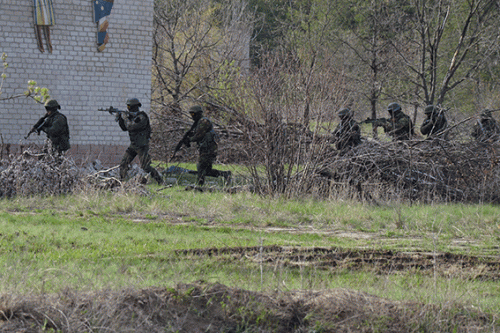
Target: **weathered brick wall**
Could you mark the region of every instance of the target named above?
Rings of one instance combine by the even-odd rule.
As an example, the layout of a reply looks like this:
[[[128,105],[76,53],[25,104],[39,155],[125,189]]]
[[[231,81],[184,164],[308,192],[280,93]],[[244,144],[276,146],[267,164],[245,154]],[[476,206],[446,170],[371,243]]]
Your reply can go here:
[[[127,133],[121,130],[111,115],[106,112],[97,112],[98,108],[113,106],[125,110],[125,100],[130,97],[138,97],[141,101],[143,110],[149,113],[151,88],[152,28],[153,12],[153,0],[115,0],[109,20],[109,42],[103,52],[97,52],[97,28],[93,18],[93,1],[85,0],[53,1],[56,24],[50,28],[53,52],[40,52],[35,38],[33,14],[33,1],[0,0],[0,53],[5,52],[8,56],[7,78],[4,83],[2,98],[25,91],[29,80],[34,80],[41,86],[49,88],[51,96],[61,104],[61,112],[68,117],[72,149],[67,153],[79,160],[98,157],[107,164],[117,163],[129,142]],[[17,149],[30,143],[42,145],[45,135],[34,135],[25,141],[24,137],[31,127],[45,112],[43,105],[35,103],[32,99],[19,98],[0,102],[0,132],[4,145],[11,144],[10,151],[15,154]]]

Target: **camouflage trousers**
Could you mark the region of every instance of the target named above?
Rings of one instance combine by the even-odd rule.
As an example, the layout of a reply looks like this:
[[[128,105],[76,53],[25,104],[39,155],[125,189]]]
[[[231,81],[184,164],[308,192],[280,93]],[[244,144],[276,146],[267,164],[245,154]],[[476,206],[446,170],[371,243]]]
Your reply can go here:
[[[129,169],[129,165],[134,159],[137,155],[139,157],[140,165],[143,170],[148,173],[156,180],[158,184],[162,184],[162,178],[156,169],[151,166],[151,158],[149,154],[149,147],[150,146],[146,145],[141,147],[137,147],[129,146],[126,151],[121,161],[120,166],[120,175],[121,179],[125,178]]]
[[[200,153],[199,158],[197,165],[197,169],[198,183],[199,185],[203,185],[205,181],[205,177],[208,176],[213,177],[217,177],[221,176],[225,178],[226,182],[230,182],[231,172],[229,171],[220,171],[213,168],[213,163],[216,158],[216,154],[206,154]]]

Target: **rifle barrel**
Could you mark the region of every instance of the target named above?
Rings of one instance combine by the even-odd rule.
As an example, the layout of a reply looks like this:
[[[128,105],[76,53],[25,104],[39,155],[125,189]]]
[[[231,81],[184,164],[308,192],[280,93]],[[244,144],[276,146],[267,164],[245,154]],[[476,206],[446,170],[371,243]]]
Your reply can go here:
[[[121,110],[111,107],[107,108],[100,108],[96,109],[99,111],[103,111],[111,113],[126,113],[126,114],[130,112],[128,111]]]

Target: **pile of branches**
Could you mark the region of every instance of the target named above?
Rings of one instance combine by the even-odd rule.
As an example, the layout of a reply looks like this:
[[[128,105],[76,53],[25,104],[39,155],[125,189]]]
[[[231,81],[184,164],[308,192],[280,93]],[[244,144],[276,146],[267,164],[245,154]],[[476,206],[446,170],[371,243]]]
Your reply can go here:
[[[248,166],[253,184],[259,193],[278,193],[294,195],[312,194],[319,195],[355,196],[359,199],[388,201],[393,200],[413,200],[423,202],[479,202],[500,203],[500,170],[498,166],[500,151],[500,143],[475,141],[470,135],[473,117],[454,121],[455,125],[449,128],[445,137],[426,140],[417,135],[413,141],[395,142],[385,136],[381,139],[365,138],[363,143],[354,148],[340,151],[335,149],[334,140],[328,130],[313,132],[299,124],[283,122],[283,118],[269,110],[264,114],[261,123],[226,107],[218,106],[208,110],[207,116],[212,120],[220,136],[219,145],[218,163],[234,163]],[[157,131],[152,151],[161,152],[161,159],[168,160],[175,146],[193,123],[183,114],[165,113],[165,117],[157,119]],[[181,149],[177,156],[178,161],[197,161],[197,148]]]
[[[436,139],[401,142],[382,142],[374,140],[369,140],[350,150],[338,152],[334,152],[330,158],[326,159],[322,168],[318,170],[318,174],[327,178],[335,184],[347,185],[355,189],[358,195],[366,199],[379,197],[388,200],[401,198],[426,202],[434,201],[443,202],[479,202],[500,203],[500,169],[499,164],[500,144],[490,143],[449,141]]]
[[[118,166],[106,168],[97,160],[91,162],[84,166],[77,166],[72,158],[64,156],[58,156],[42,153],[35,153],[26,149],[21,155],[0,160],[0,198],[5,197],[42,195],[40,196],[67,194],[74,193],[78,191],[99,190],[122,191],[144,195],[148,194],[145,184],[149,181],[149,176],[135,163],[128,172],[126,182],[120,181]]]
[[[50,154],[39,154],[26,150],[20,155],[12,159],[4,159],[0,161],[0,197],[4,197],[40,195],[54,195],[71,193],[78,184],[81,178],[81,170],[75,165],[74,161],[63,156],[54,156]]]

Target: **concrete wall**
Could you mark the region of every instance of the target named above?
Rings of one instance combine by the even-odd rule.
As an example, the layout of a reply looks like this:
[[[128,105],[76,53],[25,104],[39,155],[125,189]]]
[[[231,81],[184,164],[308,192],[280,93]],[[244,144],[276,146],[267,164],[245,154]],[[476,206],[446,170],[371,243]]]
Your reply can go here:
[[[129,143],[128,134],[120,129],[112,116],[106,112],[97,112],[98,108],[113,106],[122,109],[126,108],[125,101],[132,96],[141,99],[142,110],[150,112],[153,0],[124,0],[114,1],[108,28],[109,42],[102,53],[97,50],[97,27],[93,17],[94,0],[77,0],[53,1],[56,24],[50,28],[53,52],[49,53],[46,47],[44,54],[38,49],[35,35],[32,0],[0,0],[0,53],[6,52],[9,65],[0,99],[26,90],[28,80],[35,80],[39,85],[49,89],[51,97],[56,99],[62,107],[60,111],[67,116],[70,129],[70,140],[72,147],[68,154],[78,160],[88,160],[97,157],[106,164],[116,164]],[[0,132],[4,146],[9,145],[9,153],[18,153],[21,146],[32,144],[42,145],[46,135],[33,135],[26,141],[24,137],[31,127],[45,112],[44,107],[28,98],[18,98],[0,101]]]

